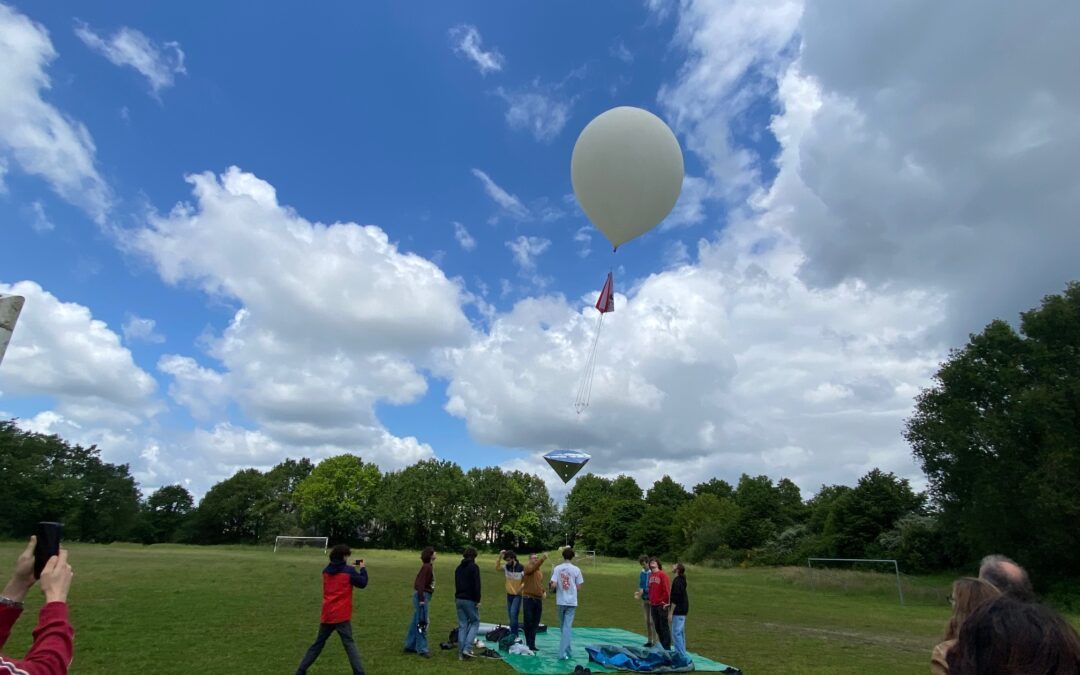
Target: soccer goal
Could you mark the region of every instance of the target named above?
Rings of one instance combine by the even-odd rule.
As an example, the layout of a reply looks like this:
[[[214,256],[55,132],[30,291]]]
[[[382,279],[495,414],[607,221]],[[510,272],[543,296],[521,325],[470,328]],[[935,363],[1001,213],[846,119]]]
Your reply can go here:
[[[275,537],[274,552],[277,552],[281,548],[304,548],[319,547],[326,553],[328,546],[328,537],[279,536]]]
[[[585,560],[591,561],[592,566],[595,566],[596,560],[596,550],[584,550],[584,556]]]
[[[816,562],[822,563],[826,562],[835,563],[859,563],[888,564],[893,566],[896,578],[896,583],[900,604],[904,606],[904,600],[898,564],[895,559],[850,559],[828,558],[808,558],[808,569],[812,571],[810,573],[812,586],[814,584],[813,563]]]

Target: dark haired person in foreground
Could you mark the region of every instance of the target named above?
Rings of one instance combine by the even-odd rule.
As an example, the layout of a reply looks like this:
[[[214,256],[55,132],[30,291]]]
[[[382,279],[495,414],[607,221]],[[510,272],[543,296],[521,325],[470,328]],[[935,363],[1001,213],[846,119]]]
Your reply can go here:
[[[432,564],[437,557],[433,547],[427,547],[421,553],[420,557],[422,565],[414,581],[414,592],[412,598],[414,613],[407,635],[404,647],[404,652],[414,652],[425,658],[430,658],[426,634],[429,614],[429,605],[434,589],[434,573]]]
[[[40,575],[40,586],[45,597],[45,603],[40,610],[38,623],[33,632],[33,642],[30,650],[23,659],[13,659],[0,655],[0,673],[19,673],[27,675],[65,675],[73,658],[73,630],[68,617],[67,597],[73,574],[66,549],[61,549],[59,555],[49,559]],[[31,537],[28,545],[17,559],[13,574],[0,596],[0,649],[4,645],[23,609],[23,601],[34,583],[34,551],[37,538]]]
[[[327,640],[334,631],[338,633],[349,659],[353,675],[365,675],[359,651],[353,638],[351,626],[353,587],[365,588],[368,582],[368,576],[363,560],[358,561],[358,567],[349,566],[345,561],[351,554],[350,548],[342,543],[333,547],[330,553],[330,563],[323,569],[323,599],[319,631],[316,640],[306,653],[297,670],[297,675],[303,675],[319,656]]]
[[[685,625],[689,607],[689,603],[685,573],[685,566],[681,563],[677,563],[674,567],[675,577],[671,584],[668,618],[670,623],[671,639],[675,650],[684,656],[689,656],[686,646],[685,635]]]
[[[1080,673],[1080,638],[1072,627],[1056,612],[1040,604],[1023,602],[1006,594],[977,608],[962,624],[956,643],[947,653],[947,662],[949,675],[1003,675],[1007,674],[1074,675]]]

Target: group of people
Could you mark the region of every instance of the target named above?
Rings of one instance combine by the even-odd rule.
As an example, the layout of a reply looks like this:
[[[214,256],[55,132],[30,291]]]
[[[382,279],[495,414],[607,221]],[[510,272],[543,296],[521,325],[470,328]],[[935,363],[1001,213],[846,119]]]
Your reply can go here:
[[[1061,615],[1036,601],[1031,581],[1026,571],[1014,561],[1002,555],[989,555],[981,561],[978,577],[964,577],[954,582],[949,600],[952,606],[952,614],[943,639],[933,650],[931,658],[931,675],[973,675],[1015,673],[1080,675],[1080,636]]]
[[[523,631],[527,650],[534,653],[539,651],[535,641],[542,616],[543,602],[549,591],[554,592],[560,627],[559,658],[570,659],[572,627],[578,601],[578,592],[585,581],[581,571],[574,563],[575,551],[569,547],[562,549],[563,562],[555,566],[545,586],[542,567],[547,558],[546,554],[531,554],[527,563],[523,565],[513,551],[500,551],[495,567],[504,577],[509,633],[516,638]],[[481,580],[479,568],[475,561],[477,551],[471,547],[464,551],[462,560],[455,571],[455,604],[459,623],[458,634],[458,658],[464,660],[476,656],[473,648],[479,628],[479,608],[481,597]],[[404,649],[427,655],[426,641],[421,644],[414,641],[411,626]],[[423,566],[416,580],[426,573]],[[414,589],[414,604],[419,592]],[[523,621],[519,621],[519,615],[523,615]]]
[[[639,585],[634,597],[642,601],[647,640],[643,647],[652,648],[658,643],[666,650],[673,650],[685,657],[689,656],[686,646],[685,630],[686,620],[689,610],[689,602],[684,564],[678,563],[674,566],[675,578],[672,582],[663,569],[662,563],[658,558],[643,555],[638,559],[642,569],[639,575]]]

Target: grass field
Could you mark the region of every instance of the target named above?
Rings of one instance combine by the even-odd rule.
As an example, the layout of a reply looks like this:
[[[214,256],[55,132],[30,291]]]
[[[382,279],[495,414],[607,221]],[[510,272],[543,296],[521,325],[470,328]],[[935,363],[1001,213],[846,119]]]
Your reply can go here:
[[[71,561],[76,572],[70,601],[77,638],[73,673],[186,673],[190,672],[291,673],[315,636],[320,608],[322,551],[313,550],[273,553],[270,548],[109,545],[71,545]],[[905,579],[906,606],[899,606],[894,580],[885,574],[824,573],[812,588],[805,569],[722,570],[690,567],[687,573],[691,607],[686,628],[689,649],[741,669],[746,673],[927,673],[930,653],[948,619],[948,578]],[[354,554],[366,559],[371,580],[367,590],[357,591],[352,624],[369,674],[511,673],[509,666],[498,662],[458,662],[454,651],[442,651],[434,644],[430,661],[402,653],[402,643],[411,614],[409,596],[419,562],[417,553],[354,550]],[[618,627],[641,632],[640,604],[632,598],[639,568],[631,561],[602,560],[582,563],[585,582],[575,625]],[[460,556],[444,554],[436,562],[437,582],[431,620],[432,642],[437,644],[456,623],[453,605],[453,570]],[[482,622],[505,622],[505,594],[491,554],[478,559],[483,575]],[[42,596],[33,590],[25,613],[4,652],[21,656],[27,648]],[[311,673],[345,673],[350,671],[338,638],[333,636]],[[21,545],[0,542],[0,564],[12,564]],[[550,598],[545,604],[544,622],[555,623],[555,608]]]

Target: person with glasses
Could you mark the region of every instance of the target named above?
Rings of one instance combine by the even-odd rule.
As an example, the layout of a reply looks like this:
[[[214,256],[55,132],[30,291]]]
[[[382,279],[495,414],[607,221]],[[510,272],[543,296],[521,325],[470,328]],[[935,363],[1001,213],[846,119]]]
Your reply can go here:
[[[952,615],[948,624],[942,641],[933,649],[931,661],[931,675],[948,675],[947,656],[949,651],[955,644],[964,620],[983,604],[996,598],[1001,595],[1001,591],[988,582],[978,578],[962,577],[953,583],[949,601],[952,606]]]

